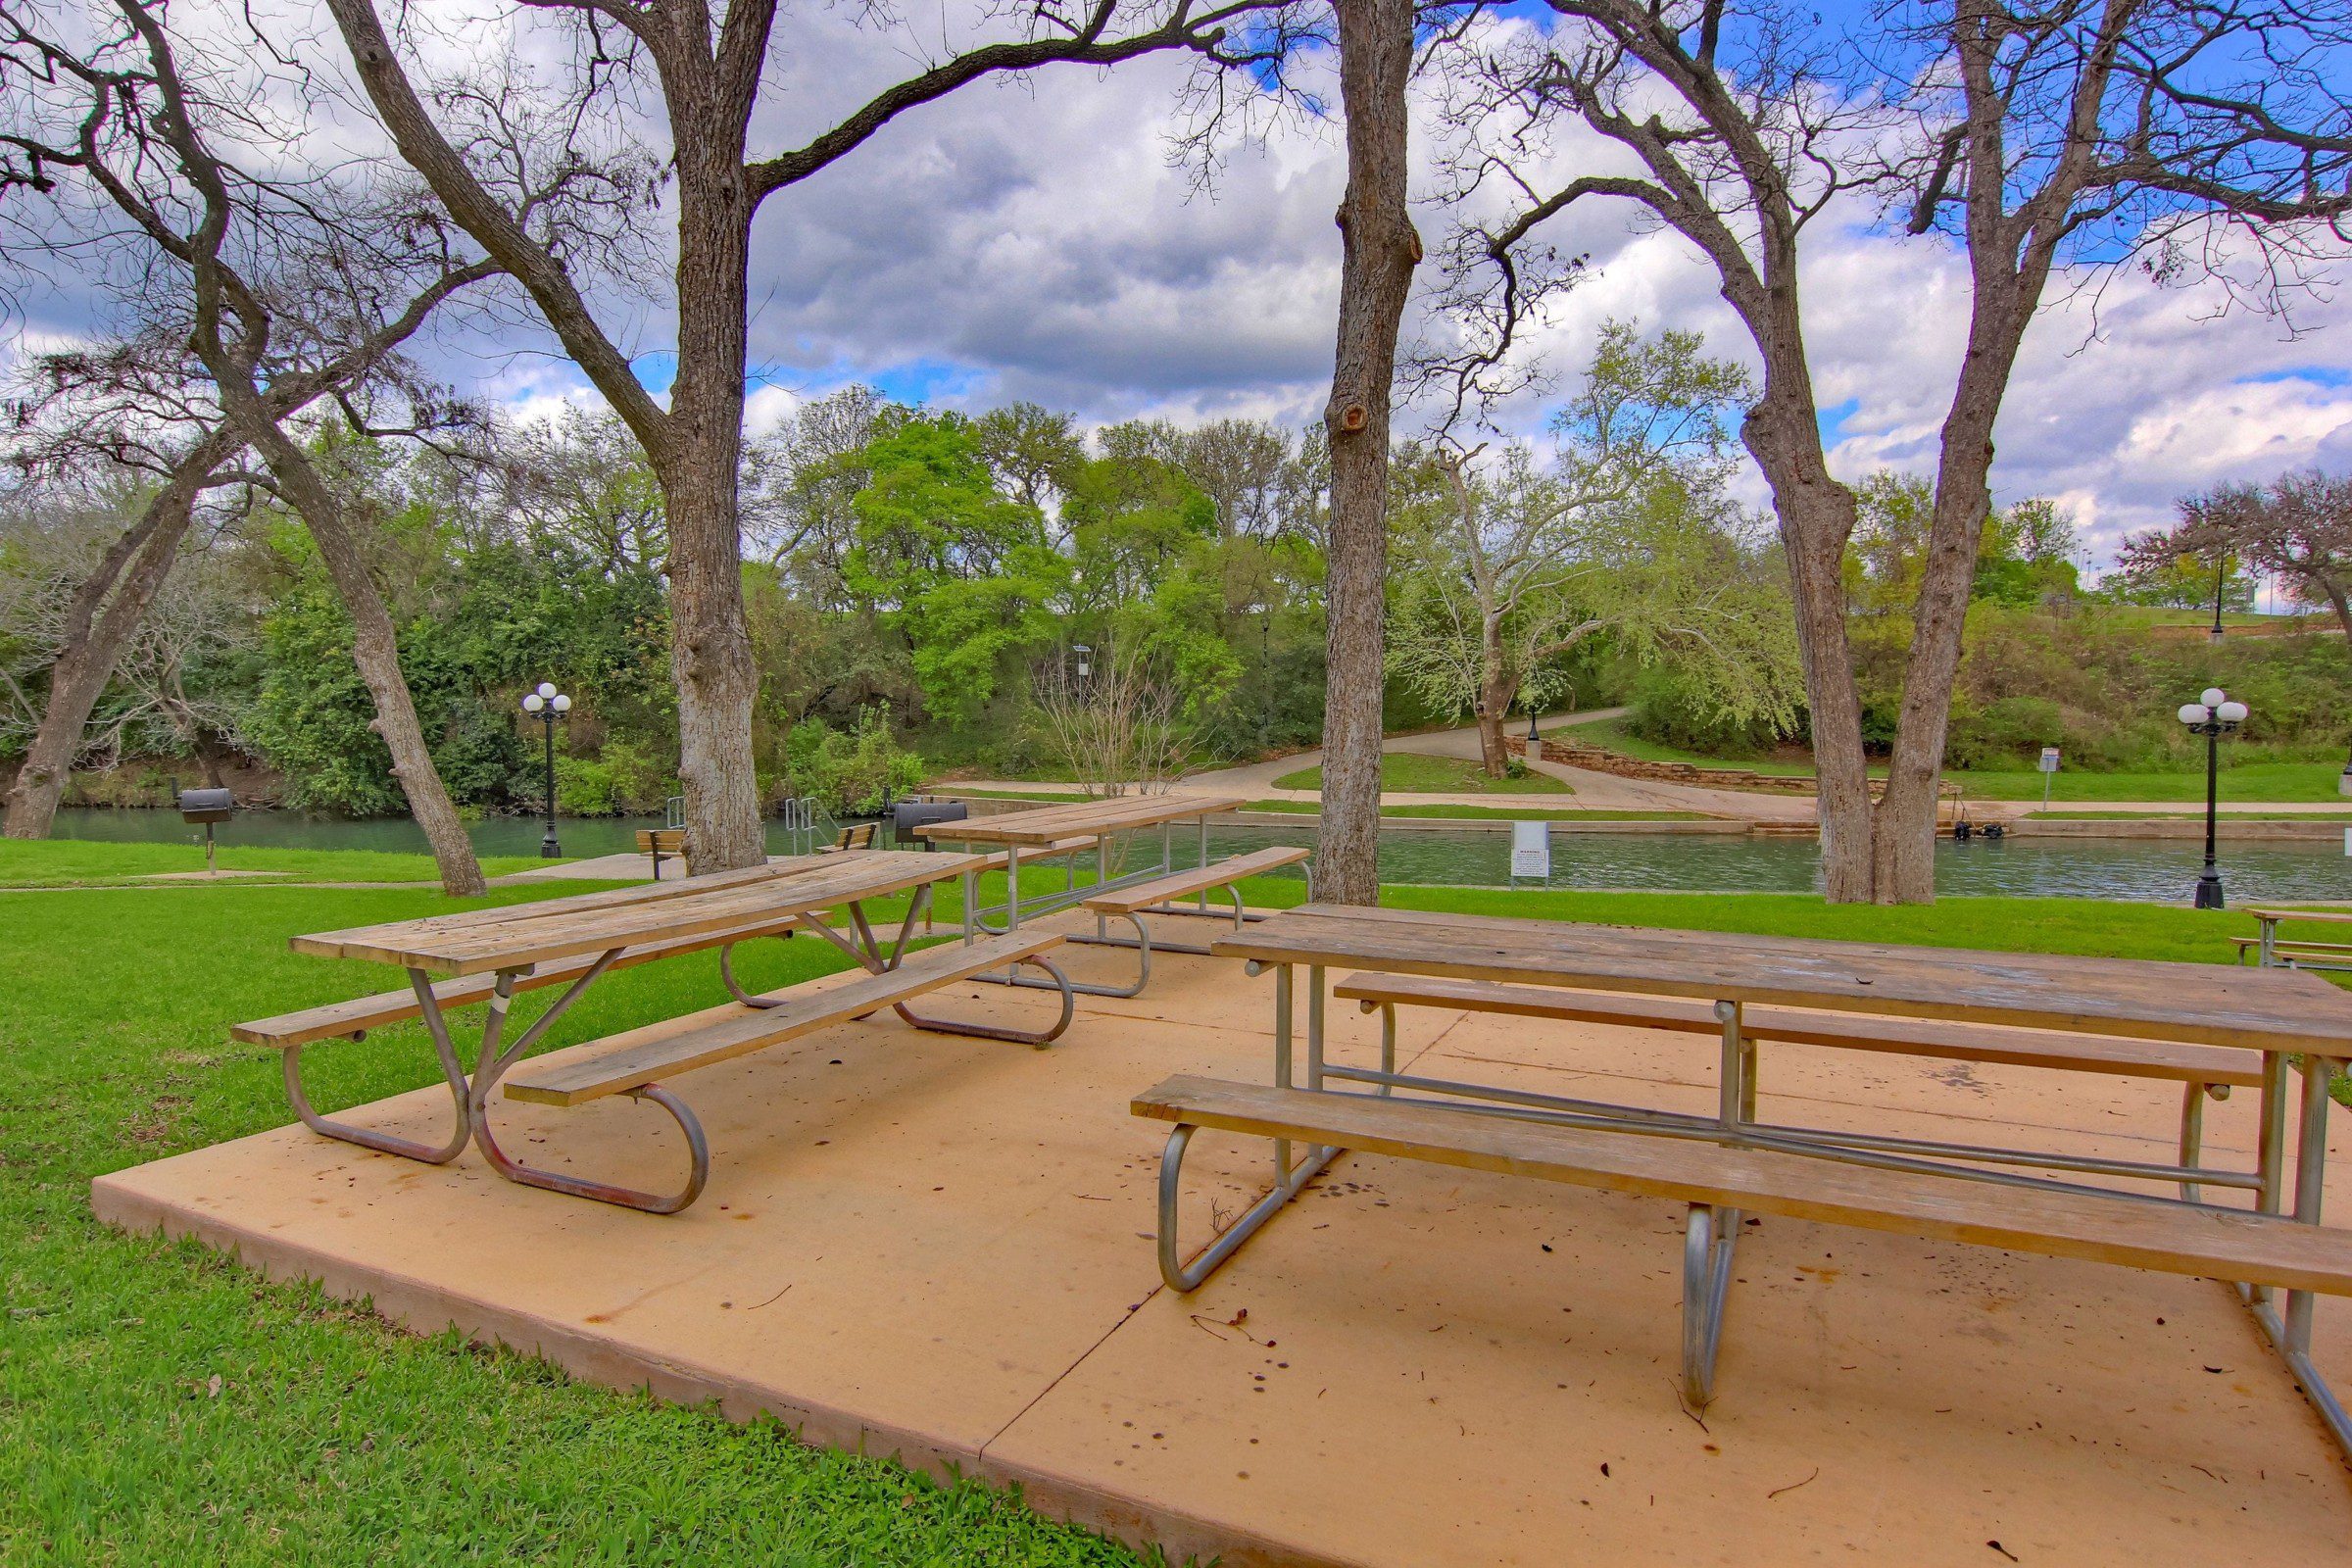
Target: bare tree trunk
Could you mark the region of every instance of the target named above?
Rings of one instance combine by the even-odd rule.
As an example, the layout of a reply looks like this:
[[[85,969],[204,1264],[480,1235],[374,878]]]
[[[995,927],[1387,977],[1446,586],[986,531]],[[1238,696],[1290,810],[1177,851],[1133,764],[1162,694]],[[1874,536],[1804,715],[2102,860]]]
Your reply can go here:
[[[1988,473],[1993,455],[1992,430],[2005,365],[1990,385],[1969,385],[1978,354],[1971,352],[1972,371],[1964,374],[1962,393],[1944,425],[1936,492],[1905,676],[1897,734],[1878,817],[1872,897],[1881,904],[1928,903],[1934,901],[1934,858],[1941,767],[1979,549],[1990,507]]]
[[[1317,895],[1326,902],[1376,904],[1384,660],[1384,611],[1391,404],[1400,318],[1423,246],[1408,215],[1408,82],[1413,55],[1415,11],[1409,0],[1336,0],[1349,178],[1339,216],[1344,244],[1334,389],[1325,414],[1332,473],[1327,587],[1327,684],[1321,822],[1315,866]]]
[[[1481,678],[1478,718],[1484,771],[1491,778],[1501,778],[1507,770],[1508,754],[1503,725],[1516,691],[1506,669],[1501,643],[1499,617],[1489,615],[1483,623]]]
[[[47,837],[89,717],[122,652],[172,569],[191,520],[196,500],[217,466],[236,450],[237,441],[217,433],[193,450],[79,589],[70,607],[65,641],[52,667],[47,704],[6,803],[4,836],[23,840]]]
[[[369,691],[377,714],[371,724],[391,753],[392,770],[430,848],[446,894],[458,898],[485,893],[487,886],[468,837],[433,762],[399,662],[396,629],[341,506],[310,461],[248,391],[222,387],[232,416],[268,464],[280,491],[304,519],[354,624],[353,660]]]
[[[748,283],[748,215],[742,174],[731,150],[721,149],[714,168],[701,170],[682,148],[682,188],[677,298],[698,304],[680,313],[679,373],[672,391],[669,438],[659,466],[669,522],[672,664],[679,701],[680,775],[685,795],[687,861],[696,874],[762,864],[766,851],[752,745],[752,719],[758,677],[744,606],[737,487],[742,435]]]
[[[1866,902],[1872,892],[1873,813],[1846,623],[1842,555],[1857,518],[1853,495],[1827,472],[1809,394],[1778,401],[1769,392],[1744,420],[1743,439],[1771,485],[1788,557],[1815,759],[1825,895],[1830,902]]]

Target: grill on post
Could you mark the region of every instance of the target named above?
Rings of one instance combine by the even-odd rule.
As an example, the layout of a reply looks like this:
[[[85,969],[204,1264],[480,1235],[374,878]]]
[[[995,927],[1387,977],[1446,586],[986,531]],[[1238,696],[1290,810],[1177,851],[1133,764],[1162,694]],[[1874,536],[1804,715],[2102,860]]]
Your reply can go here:
[[[231,819],[235,809],[231,791],[224,788],[183,789],[179,796],[179,808],[185,823],[204,825],[208,875],[216,874],[214,824]]]

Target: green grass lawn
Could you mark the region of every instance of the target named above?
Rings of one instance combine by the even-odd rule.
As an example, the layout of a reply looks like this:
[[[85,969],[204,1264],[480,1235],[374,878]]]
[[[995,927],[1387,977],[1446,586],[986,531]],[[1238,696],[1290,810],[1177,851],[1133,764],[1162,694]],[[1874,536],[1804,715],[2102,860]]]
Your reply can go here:
[[[2218,794],[2222,802],[2327,802],[2340,800],[2337,783],[2344,765],[2340,760],[2305,762],[2254,762],[2232,765],[2225,748]],[[2206,793],[2202,766],[2174,771],[2102,773],[2064,768],[2051,778],[2051,801],[2177,802],[2201,804]],[[2043,774],[2028,769],[2004,771],[1953,770],[1945,776],[1962,784],[1973,798],[2038,802],[2042,797]]]
[[[287,1122],[275,1054],[227,1042],[229,1021],[388,988],[393,970],[290,955],[287,935],[461,907],[429,891],[360,891],[234,885],[0,894],[0,1037],[10,1048],[0,1108],[0,1560],[123,1564],[317,1564],[466,1562],[1112,1565],[1136,1560],[1121,1547],[1044,1522],[976,1484],[944,1491],[891,1463],[803,1448],[772,1425],[749,1426],[583,1384],[514,1354],[409,1336],[311,1289],[268,1284],[206,1248],[121,1237],[91,1219],[86,1185],[95,1174]],[[553,1033],[562,1044],[723,997],[711,953],[611,975]],[[413,1023],[311,1054],[305,1071],[324,1107],[379,1098],[430,1080],[430,1047]],[[758,943],[739,955],[747,984],[764,988],[842,966],[828,944]],[[535,1016],[550,992],[517,999],[517,1014]],[[485,903],[542,896],[508,889]]]
[[[2219,796],[2224,802],[2321,802],[2337,800],[2342,761],[2230,763],[2225,750]],[[2206,787],[2201,767],[2155,772],[2097,772],[2066,767],[2049,779],[2051,801],[2202,802]],[[1566,727],[1568,735],[1638,759],[1738,768],[1781,776],[1811,778],[1811,765],[1781,760],[1714,758],[1647,741],[1626,732],[1622,720],[1605,719]],[[1962,786],[1970,798],[2005,801],[2041,801],[2045,776],[2031,768],[1987,770],[1949,769],[1944,777]],[[1872,767],[1872,776],[1884,776],[1884,767]]]
[[[2028,820],[2201,820],[2206,812],[2200,808],[2193,810],[2035,810],[2025,813]],[[2352,822],[2352,811],[2319,811],[2301,812],[2233,810],[2221,813],[2222,822]]]
[[[1517,778],[1490,778],[1475,760],[1392,752],[1382,756],[1382,790],[1393,793],[1573,794],[1569,785],[1547,775],[1532,772]],[[1276,778],[1274,788],[1290,790],[1321,790],[1323,772],[1319,764]]]
[[[0,887],[113,884],[161,874],[203,873],[206,864],[201,844],[64,840],[0,840]],[[439,877],[430,855],[363,851],[319,851],[221,846],[216,859],[222,871],[268,871],[305,880],[364,882],[435,882]],[[485,875],[498,876],[553,863],[535,857],[483,857],[480,862]]]
[[[804,1448],[779,1430],[583,1384],[516,1354],[408,1335],[310,1288],[269,1283],[204,1247],[121,1236],[91,1218],[86,1190],[93,1175],[286,1123],[275,1055],[228,1042],[228,1022],[389,988],[391,970],[290,955],[288,935],[459,908],[428,889],[356,890],[231,883],[0,893],[0,1035],[9,1052],[0,1110],[0,1561],[205,1564],[508,1562],[1101,1565],[1134,1561],[1121,1547],[1043,1521],[977,1484],[940,1489],[888,1462]],[[1952,901],[1921,908],[1829,907],[1815,898],[1396,888],[1388,902],[1416,908],[2034,951],[2227,961],[2227,936],[2254,930],[2249,916],[2162,906],[2022,900]],[[706,1004],[720,993],[714,953],[610,975],[551,1034],[554,1047]],[[330,1109],[430,1082],[430,1049],[414,1023],[314,1052],[305,1066],[316,1099]],[[760,989],[837,969],[845,962],[829,945],[806,941],[746,947],[738,972]],[[1246,884],[1251,903],[1288,906],[1304,896],[1297,880]],[[574,885],[494,893],[492,905],[588,889]],[[518,1019],[535,1017],[554,992],[517,998]]]

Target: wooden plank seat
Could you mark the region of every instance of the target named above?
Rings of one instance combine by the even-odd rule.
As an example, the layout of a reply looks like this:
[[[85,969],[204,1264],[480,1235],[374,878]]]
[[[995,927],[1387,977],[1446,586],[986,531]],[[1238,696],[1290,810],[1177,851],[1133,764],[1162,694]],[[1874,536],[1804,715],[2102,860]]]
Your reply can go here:
[[[878,825],[872,821],[841,827],[838,831],[835,842],[829,846],[819,846],[815,853],[819,855],[836,854],[872,848]]]
[[[2077,1034],[2060,1031],[1750,1004],[1739,1011],[1741,1039],[2173,1081],[2183,1084],[2180,1164],[2193,1168],[2199,1159],[2205,1100],[2226,1099],[2232,1088],[2261,1088],[2264,1073],[2259,1055],[2230,1048]],[[1489,983],[1433,977],[1358,972],[1334,987],[1335,997],[1357,1001],[1362,1011],[1383,1010],[1382,1073],[1396,1073],[1396,1005],[1425,1005],[1523,1017],[1630,1026],[1721,1037],[1726,1025],[1712,1004],[1698,1000]],[[2196,1183],[2182,1183],[2184,1196],[2196,1198]]]
[[[1138,995],[1149,982],[1153,950],[1207,956],[1207,947],[1154,938],[1141,916],[1145,914],[1210,915],[1205,894],[1221,890],[1231,901],[1233,929],[1241,930],[1250,918],[1237,885],[1241,880],[1309,859],[1310,850],[1276,846],[1210,861],[1200,866],[1140,882],[1105,889],[1081,899],[1082,906],[1096,915],[1096,933],[1072,939],[1089,944],[1134,948],[1138,955],[1138,977],[1126,988],[1091,987],[1097,994],[1122,998]],[[1114,915],[1127,921],[1136,933],[1133,939],[1108,935],[1106,920]],[[1197,908],[1177,907],[1171,901],[1193,895],[1203,895]]]
[[[2274,938],[2270,950],[2286,967],[2332,968],[2352,967],[2352,945],[2302,939]],[[2242,964],[2252,956],[2259,956],[2263,940],[2258,936],[2237,936],[2230,939],[2237,951],[2237,961]]]
[[[500,1174],[528,1185],[661,1213],[676,1212],[694,1201],[709,1179],[709,1148],[698,1118],[662,1084],[665,1078],[740,1057],[891,1006],[910,1026],[929,1031],[1012,1041],[1044,1049],[1064,1032],[1074,1016],[1074,1000],[1057,968],[1043,956],[1066,940],[1059,932],[1022,932],[971,943],[948,943],[906,955],[892,967],[872,970],[842,983],[790,988],[761,996],[755,1004],[729,1004],[629,1030],[522,1065],[502,1080],[509,1099],[570,1108],[620,1094],[654,1102],[669,1112],[687,1139],[692,1162],[687,1184],[674,1195],[654,1195],[518,1164],[500,1148],[491,1132],[485,1108],[475,1112],[475,1139]],[[1040,968],[1060,986],[1062,1001],[1058,1018],[1043,1032],[935,1018],[914,1012],[909,1000],[1008,963]]]
[[[1738,1147],[1693,1136],[1658,1136],[1534,1122],[1464,1107],[1368,1095],[1248,1085],[1188,1076],[1172,1077],[1132,1102],[1134,1115],[1175,1123],[1163,1156],[1157,1238],[1161,1273],[1178,1292],[1195,1289],[1304,1183],[1285,1181],[1187,1265],[1177,1238],[1181,1162],[1194,1131],[1203,1127],[1317,1146],[1307,1175],[1337,1149],[1671,1200],[1689,1205],[1684,1262],[1684,1388],[1696,1406],[1710,1399],[1734,1248],[1745,1213],[1771,1215],[2268,1287],[2352,1296],[2352,1232],[2253,1212],[2191,1206],[2131,1195],[1991,1186],[1943,1175],[1853,1165],[1805,1154]]]
[[[685,852],[685,833],[682,828],[639,829],[635,836],[638,852],[651,857],[653,881],[660,881],[662,862],[666,857],[683,858]]]

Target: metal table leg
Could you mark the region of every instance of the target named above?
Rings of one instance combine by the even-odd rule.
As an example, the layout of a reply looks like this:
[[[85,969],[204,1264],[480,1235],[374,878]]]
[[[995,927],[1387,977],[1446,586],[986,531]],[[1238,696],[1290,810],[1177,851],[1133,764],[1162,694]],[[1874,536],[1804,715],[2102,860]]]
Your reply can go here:
[[[2352,1419],[2309,1354],[2316,1293],[2289,1289],[2284,1294],[2282,1314],[2270,1303],[2267,1293],[2256,1293],[2249,1301],[2254,1316],[2292,1372],[2303,1393],[2347,1457],[2352,1457]],[[2296,1152],[2293,1219],[2316,1226],[2322,1221],[2330,1079],[2345,1066],[2343,1060],[2314,1054],[2305,1056]],[[2283,1062],[2283,1054],[2274,1053],[2269,1059]],[[2270,1076],[2266,1059],[2266,1090]]]
[[[1294,1167],[1290,1160],[1290,1140],[1275,1139],[1276,1179],[1273,1188],[1186,1265],[1177,1229],[1182,1163],[1196,1128],[1188,1123],[1174,1127],[1164,1151],[1159,1184],[1156,1242],[1160,1275],[1170,1288],[1183,1293],[1197,1289],[1337,1156],[1339,1148],[1318,1146]],[[1277,969],[1274,1081],[1281,1087],[1293,1086],[1293,965],[1279,964]],[[1309,1004],[1309,1088],[1321,1087],[1321,967],[1311,970],[1316,991]],[[1248,967],[1251,976],[1263,972],[1264,966],[1252,961]]]

